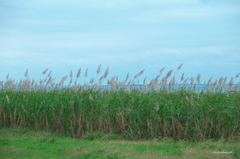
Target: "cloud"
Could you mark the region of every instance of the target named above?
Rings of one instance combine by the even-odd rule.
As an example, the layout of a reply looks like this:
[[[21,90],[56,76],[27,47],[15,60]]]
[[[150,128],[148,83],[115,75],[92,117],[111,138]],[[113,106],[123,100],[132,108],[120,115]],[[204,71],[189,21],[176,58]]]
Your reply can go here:
[[[53,7],[53,8],[57,7],[66,6],[64,7],[84,8],[115,8],[130,7],[128,6],[134,7],[138,7],[142,5],[170,5],[177,5],[181,4],[183,5],[190,4],[194,4],[198,3],[198,0],[181,0],[183,1],[175,0],[167,0],[169,1],[161,0],[143,0],[139,1],[119,0],[114,0],[116,1],[108,0],[100,0],[102,1],[96,0],[91,0],[87,1],[83,0],[71,0],[67,1],[63,0],[50,0],[52,1],[46,0],[40,0],[42,1],[34,0],[26,0],[24,1],[6,1],[2,3],[2,5],[15,6],[23,5],[27,5],[36,4],[32,7],[35,7],[33,8],[45,6],[46,8]]]
[[[167,23],[170,21],[183,21],[184,19],[188,19],[190,18],[196,21],[200,20],[195,18],[208,18],[206,19],[213,18],[223,18],[223,16],[233,16],[240,15],[240,7],[236,6],[227,7],[225,6],[197,6],[193,6],[191,7],[181,7],[183,8],[178,7],[174,7],[162,9],[157,9],[145,10],[133,13],[127,18],[129,22],[137,22],[142,24],[151,23]]]
[[[0,18],[1,22],[0,31],[0,65],[2,69],[12,67],[13,72],[19,67],[36,69],[36,67],[43,69],[47,66],[70,70],[81,65],[86,66],[97,67],[100,63],[115,68],[116,72],[124,71],[124,79],[128,70],[139,72],[139,68],[149,68],[148,72],[158,72],[164,64],[169,68],[182,63],[187,64],[187,70],[193,70],[193,66],[203,67],[205,71],[209,66],[213,69],[221,69],[224,67],[231,67],[236,70],[240,59],[238,43],[239,39],[238,28],[239,24],[237,20],[240,15],[239,2],[231,0],[227,1],[219,0],[204,1],[196,0],[144,0],[140,1],[118,0],[114,1],[110,0],[71,1],[56,0],[50,1],[46,0],[38,1],[27,0],[25,1],[0,1]]]
[[[97,51],[99,49],[108,49],[116,47],[129,46],[129,41],[133,41],[133,38],[123,35],[115,33],[116,34],[110,33],[66,33],[58,34],[54,33],[42,34],[37,33],[33,34],[29,33],[25,34],[19,32],[19,34],[17,33],[9,37],[4,37],[0,38],[0,46],[2,46],[2,50],[4,50],[4,48],[13,50],[14,49],[18,50],[17,49],[21,48],[27,51],[27,48],[43,48],[48,49],[46,48],[59,49],[68,49],[72,50],[76,49],[81,50],[93,50]]]
[[[128,0],[100,0],[102,1],[96,0],[91,0],[87,1],[83,0],[71,0],[67,1],[63,0],[40,0],[42,1],[34,0],[26,0],[24,1],[3,1],[0,5],[11,8],[11,7],[30,8],[34,9],[35,10],[39,8],[44,8],[45,10],[49,10],[49,9],[53,10],[57,9],[72,10],[78,10],[82,9],[87,10],[87,9],[114,10],[122,10],[129,11],[127,10],[131,8],[131,9],[136,8],[137,10],[145,8],[146,8],[150,7],[148,6],[161,8],[172,7],[187,7],[202,4],[235,4],[239,4],[238,0],[227,0],[229,1],[221,0],[168,0],[143,0],[139,1],[135,0],[130,1]]]

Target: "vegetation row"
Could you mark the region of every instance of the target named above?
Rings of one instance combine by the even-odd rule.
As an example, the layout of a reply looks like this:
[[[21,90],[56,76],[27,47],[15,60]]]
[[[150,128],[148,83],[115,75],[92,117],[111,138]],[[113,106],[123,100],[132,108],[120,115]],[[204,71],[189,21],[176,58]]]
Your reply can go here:
[[[176,89],[175,73],[169,82],[168,81],[174,71],[170,70],[160,81],[159,79],[165,67],[161,70],[159,75],[148,84],[144,78],[143,86],[135,86],[138,82],[138,77],[143,74],[145,70],[136,75],[133,80],[128,81],[129,73],[125,81],[118,81],[118,77],[113,77],[107,82],[111,90],[101,84],[107,78],[109,71],[109,67],[103,76],[102,75],[96,84],[93,77],[88,84],[88,82],[83,85],[78,84],[77,81],[81,73],[81,69],[78,70],[76,82],[72,86],[72,70],[70,76],[71,81],[67,86],[63,86],[68,76],[63,77],[62,81],[58,83],[54,83],[55,79],[51,77],[51,72],[43,79],[40,78],[38,82],[28,77],[28,69],[25,74],[25,77],[18,82],[11,78],[7,75],[6,81],[1,81],[0,85],[2,88],[0,92],[0,128],[15,127],[29,127],[38,130],[49,130],[58,132],[64,135],[69,135],[75,138],[80,138],[85,134],[98,131],[120,135],[130,139],[169,138],[176,140],[183,139],[187,140],[218,139],[222,137],[226,139],[230,137],[234,138],[238,136],[240,132],[240,98],[239,83],[233,87],[234,83],[233,76],[228,84],[226,84],[227,78],[220,78],[219,81],[212,82],[212,77],[208,81],[205,88],[197,93],[195,91],[196,87],[200,84],[200,73],[195,80],[191,78],[184,79],[184,73],[182,76],[180,86]],[[97,76],[101,71],[101,64],[97,71]],[[41,74],[46,75],[48,69]],[[182,65],[180,65],[177,70],[181,69]],[[185,87],[190,83],[190,88]],[[87,77],[87,69],[84,76]],[[239,74],[235,77],[238,78]]]

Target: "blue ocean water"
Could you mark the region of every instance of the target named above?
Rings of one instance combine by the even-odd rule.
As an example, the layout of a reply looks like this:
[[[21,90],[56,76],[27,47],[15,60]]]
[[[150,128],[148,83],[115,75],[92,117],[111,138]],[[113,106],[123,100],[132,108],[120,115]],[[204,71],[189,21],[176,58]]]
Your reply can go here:
[[[206,86],[208,85],[206,84],[198,84],[200,85],[196,85],[195,93],[196,92],[203,91],[207,91]],[[182,88],[188,90],[191,88],[191,90],[195,89],[194,88],[194,84],[192,87],[192,89],[190,83],[189,85],[186,85],[182,86]],[[136,89],[142,87],[142,89],[144,89],[144,85],[141,85],[138,84],[134,85],[134,86]],[[170,89],[172,90],[178,90],[181,85],[182,84],[178,84],[177,88],[176,86],[175,86]],[[104,87],[105,87],[109,90],[111,90],[111,86],[107,85],[104,85]],[[209,85],[209,90],[215,90],[217,86],[216,86],[212,89],[211,85],[210,87]],[[228,90],[228,86],[227,83],[225,86],[225,90]],[[224,85],[223,85],[219,88],[223,90],[224,89]],[[232,89],[238,84],[234,84],[231,89]],[[150,89],[153,90],[158,89],[159,91],[159,87],[157,88]],[[167,86],[167,89],[169,89],[169,84],[165,85]],[[125,88],[128,88],[128,85],[126,85]],[[163,89],[163,86],[160,86],[161,89]],[[147,85],[147,89],[148,87],[150,85]],[[133,85],[130,85],[131,88]],[[240,89],[238,86],[238,90]],[[120,86],[119,90],[121,88]]]
[[[195,93],[196,91],[196,93],[200,91],[207,91],[206,88],[207,84],[198,84],[200,85],[196,85]],[[140,86],[144,91],[144,85],[136,84],[134,85],[130,85],[131,90],[135,88],[136,89],[140,89]],[[103,89],[112,90],[110,89],[116,90],[116,87],[113,88],[109,85],[101,85],[101,89]],[[190,83],[189,85],[185,85],[181,87],[187,90],[191,89],[192,90],[194,89],[194,85],[193,84],[192,89],[191,87]],[[160,86],[160,88],[158,84],[157,88],[151,88],[150,91],[156,90],[163,89],[163,86]],[[175,86],[170,89],[172,90],[178,90],[180,86],[180,84],[178,84],[177,88],[175,84]],[[86,88],[87,87],[83,87],[83,89],[88,89],[93,87],[93,85],[90,85]],[[212,89],[212,88],[210,85],[209,88],[210,90],[215,90],[217,86],[216,86]],[[60,89],[68,87],[66,86],[62,86],[57,88],[59,88]],[[225,87],[226,91],[228,90],[228,86],[226,83]],[[118,89],[119,90],[124,87],[122,84]],[[224,86],[223,84],[220,88],[220,89],[224,90]],[[125,85],[126,90],[127,88],[128,90],[128,85]],[[167,84],[167,89],[169,89],[169,84]],[[233,89],[236,85],[235,83],[232,88]],[[100,89],[99,85],[97,88],[94,89]],[[55,88],[53,87],[49,89],[51,89],[51,90]],[[238,92],[240,90],[239,86],[238,88]],[[149,85],[148,84],[146,88],[148,88]],[[74,86],[71,86],[71,88],[74,88]],[[0,90],[2,90],[2,87],[0,87]],[[15,88],[18,89],[18,86]]]

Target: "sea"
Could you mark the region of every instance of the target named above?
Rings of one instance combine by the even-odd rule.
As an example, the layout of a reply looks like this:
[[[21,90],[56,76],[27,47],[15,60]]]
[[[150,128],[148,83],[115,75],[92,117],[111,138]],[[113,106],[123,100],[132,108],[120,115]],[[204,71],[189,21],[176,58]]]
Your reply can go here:
[[[196,87],[195,92],[197,93],[201,91],[202,91],[206,92],[207,90],[206,88],[207,84],[198,84],[200,85],[196,85]],[[144,86],[144,85],[136,84],[134,85],[130,85],[131,90],[135,89],[139,89],[139,91],[141,87],[143,91],[145,89]],[[103,89],[112,90],[110,89],[116,90],[116,87],[113,88],[109,85],[101,85],[101,88]],[[189,91],[190,87],[192,91],[194,89],[194,85],[191,87],[190,83],[189,85],[185,85],[181,87]],[[157,85],[157,87],[155,88],[147,89],[151,91],[162,89],[163,89],[163,86]],[[228,91],[228,85],[226,84],[221,86],[220,89],[224,90],[224,86],[225,86],[225,90]],[[178,83],[177,88],[175,84],[175,86],[171,88],[171,92],[173,90],[178,90],[180,86]],[[215,91],[217,86],[217,84],[213,89],[210,84],[209,89],[211,91]],[[88,89],[93,87],[93,85],[88,85],[88,87],[81,87],[84,89]],[[60,89],[69,87],[67,86],[62,86],[57,88],[59,88]],[[236,88],[234,87],[238,84],[234,84],[231,89]],[[119,91],[122,87],[123,89],[123,85],[122,85],[118,88]],[[128,85],[125,85],[125,89],[128,89]],[[239,85],[237,89],[239,92],[240,90]],[[167,84],[167,89],[169,89],[169,84]],[[99,85],[98,87],[94,89],[100,89]],[[74,86],[70,86],[70,88],[74,88]],[[55,88],[53,87],[49,89],[51,90]],[[148,85],[145,87],[147,88],[150,86]],[[16,89],[18,89],[18,86],[16,86]],[[0,90],[2,90],[2,87],[0,87]]]

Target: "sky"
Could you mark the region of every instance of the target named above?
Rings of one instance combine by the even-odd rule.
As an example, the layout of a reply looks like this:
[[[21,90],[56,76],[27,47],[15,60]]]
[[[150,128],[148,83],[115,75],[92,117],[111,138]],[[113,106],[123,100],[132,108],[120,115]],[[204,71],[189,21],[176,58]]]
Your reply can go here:
[[[179,65],[183,64],[182,68],[176,72],[176,80],[180,82],[181,77],[184,72],[185,78],[192,77],[196,78],[199,73],[201,74],[201,84],[213,77],[212,81],[218,80],[222,76],[228,76],[228,82],[240,72],[240,0],[137,0],[71,0],[67,1],[59,0],[0,0],[0,81],[5,81],[8,73],[10,77],[18,81],[24,76],[26,69],[30,78],[39,79],[43,71],[47,68],[52,71],[52,77],[56,78],[55,82],[59,82],[64,76],[69,75],[71,70],[73,71],[73,82],[76,77],[78,69],[81,68],[82,72],[79,81],[80,85],[96,76],[97,67],[101,64],[102,68],[100,75],[97,76],[98,80],[104,73],[108,66],[109,68],[108,80],[113,76],[118,76],[118,80],[125,80],[128,71],[131,79],[142,70],[146,70],[139,78],[141,84],[146,75],[147,82],[156,77],[162,68],[167,67],[159,79],[165,76],[172,69],[174,74]],[[88,77],[84,80],[84,72],[88,67]],[[240,77],[233,80],[236,83],[240,82]]]

